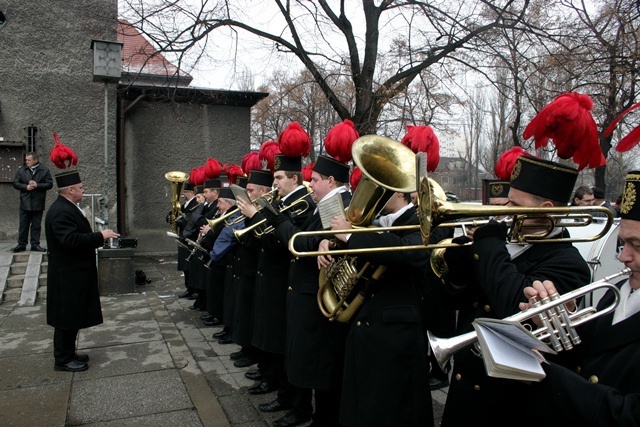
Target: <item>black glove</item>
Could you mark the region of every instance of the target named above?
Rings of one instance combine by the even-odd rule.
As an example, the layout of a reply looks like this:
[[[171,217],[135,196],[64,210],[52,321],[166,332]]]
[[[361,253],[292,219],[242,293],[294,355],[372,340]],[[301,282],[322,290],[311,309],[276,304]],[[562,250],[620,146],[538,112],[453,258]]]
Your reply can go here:
[[[264,208],[260,211],[270,224],[276,228],[281,224],[287,221],[286,217],[280,212],[266,208]]]
[[[476,282],[475,271],[475,267],[472,247],[469,243],[473,240],[467,236],[460,236],[453,239],[452,243],[463,245],[463,246],[447,248],[444,255],[444,259],[448,268],[448,272],[445,277],[445,283],[447,284],[449,293],[454,294],[460,293],[463,288]]]
[[[483,239],[495,237],[505,242],[508,234],[508,228],[507,223],[503,221],[499,222],[493,219],[489,223],[476,229],[474,233],[474,241],[479,241]]]

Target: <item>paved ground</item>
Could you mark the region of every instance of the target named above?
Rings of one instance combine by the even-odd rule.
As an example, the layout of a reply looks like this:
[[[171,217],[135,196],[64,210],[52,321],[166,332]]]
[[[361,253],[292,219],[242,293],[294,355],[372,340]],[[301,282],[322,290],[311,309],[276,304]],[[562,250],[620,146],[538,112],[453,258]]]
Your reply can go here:
[[[0,426],[54,426],[77,425],[104,426],[237,426],[248,427],[267,426],[284,413],[264,414],[257,410],[257,405],[274,399],[275,393],[252,397],[246,390],[255,384],[244,377],[244,373],[255,368],[235,368],[227,355],[240,349],[235,345],[220,345],[210,336],[220,328],[205,327],[199,319],[201,313],[187,308],[192,302],[174,296],[183,289],[183,279],[176,270],[175,258],[170,256],[135,256],[135,268],[143,270],[152,282],[145,286],[138,286],[135,294],[101,298],[105,324],[80,331],[79,349],[90,355],[90,370],[78,373],[54,372],[53,367],[52,328],[46,325],[46,301],[39,301],[33,306],[21,307],[12,302],[0,303]],[[433,396],[436,419],[439,420],[446,393],[438,390]],[[0,252],[5,253],[13,246],[12,242],[0,242]]]

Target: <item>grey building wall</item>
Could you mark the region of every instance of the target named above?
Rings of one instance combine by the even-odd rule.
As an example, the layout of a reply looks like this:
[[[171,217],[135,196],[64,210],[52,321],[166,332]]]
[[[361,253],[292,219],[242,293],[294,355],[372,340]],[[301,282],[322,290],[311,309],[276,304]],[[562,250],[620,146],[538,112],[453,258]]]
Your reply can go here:
[[[87,192],[102,192],[104,173],[104,84],[92,82],[93,53],[90,47],[92,39],[116,40],[117,0],[84,1],[44,0],[15,1],[0,3],[8,22],[0,31],[0,135],[6,141],[25,141],[27,126],[36,126],[39,130],[38,151],[44,164],[50,168],[53,175],[57,171],[48,159],[49,151],[54,145],[52,134],[57,132],[62,142],[75,150],[79,158],[79,168]],[[16,238],[18,226],[18,192],[8,183],[0,183],[0,216],[4,219],[0,224],[0,238]],[[108,143],[110,152],[115,153],[115,137],[116,84],[109,84],[108,89],[110,113]],[[115,202],[115,165],[113,156],[109,162],[109,198]],[[47,199],[48,207],[57,196],[55,184]],[[114,205],[111,216],[115,219]]]
[[[127,114],[125,130],[127,209],[127,234],[138,239],[138,251],[168,252],[177,250],[175,242],[165,235],[169,228],[165,218],[171,207],[171,183],[163,177],[166,172],[176,170],[190,173],[191,169],[204,164],[208,158],[212,157],[224,163],[240,163],[242,156],[249,152],[250,130],[250,107],[230,106],[191,103],[183,104],[164,102],[143,101],[136,104]]]

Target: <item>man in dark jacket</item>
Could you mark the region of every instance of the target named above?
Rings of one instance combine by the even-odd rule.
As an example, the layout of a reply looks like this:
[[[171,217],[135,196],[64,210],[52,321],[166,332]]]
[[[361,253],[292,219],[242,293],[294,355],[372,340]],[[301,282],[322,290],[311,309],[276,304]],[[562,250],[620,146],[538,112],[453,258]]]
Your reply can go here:
[[[92,231],[91,225],[77,205],[85,192],[77,170],[56,175],[59,196],[49,209],[45,221],[45,230],[49,247],[49,256],[47,278],[47,324],[54,327],[54,370],[76,372],[88,369],[88,355],[75,353],[78,330],[103,323],[99,295],[95,249],[101,247],[106,239],[119,237],[117,233],[108,229],[97,232]]]
[[[640,190],[640,171],[632,171],[627,174],[621,206],[621,218],[619,240],[623,245],[618,259],[632,271],[629,279],[612,281],[620,290],[620,301],[615,311],[583,325],[577,330],[583,342],[571,351],[561,353],[557,363],[541,364],[547,376],[542,381],[531,386],[529,396],[524,396],[530,408],[544,408],[545,411],[530,411],[529,423],[534,426],[536,421],[553,426],[568,425],[595,426],[640,426],[640,370],[638,364],[640,352],[640,249],[637,245],[640,240],[640,204],[637,195]],[[526,297],[538,296],[542,298],[557,291],[554,281],[535,281],[532,286],[524,289]],[[610,291],[597,303],[600,311],[614,302],[614,294]],[[549,416],[543,417],[542,412]]]
[[[46,191],[53,187],[53,181],[49,169],[40,163],[38,156],[35,152],[28,152],[25,157],[25,165],[20,167],[13,181],[13,187],[20,191],[20,208],[18,243],[12,252],[21,252],[26,250],[29,232],[31,229],[31,238],[30,242],[32,251],[47,251],[40,245],[41,223],[45,205]]]
[[[396,425],[409,426],[423,426],[434,425],[429,384],[427,350],[420,311],[424,271],[428,264],[429,259],[424,250],[377,252],[359,254],[357,260],[373,264],[359,285],[367,284],[360,292],[367,300],[352,319],[346,344],[344,378],[342,392],[340,424],[346,426]],[[347,249],[360,249],[386,247],[417,246],[422,244],[418,218],[410,194],[398,193],[393,194],[381,212],[381,216],[373,224],[385,227],[394,226],[415,225],[416,229],[381,233],[337,234],[336,238],[347,244]],[[331,230],[347,230],[353,228],[345,218],[335,217],[331,223]],[[325,268],[329,268],[332,257],[318,257],[318,263]],[[320,251],[328,250],[330,240],[323,240],[320,245]],[[380,268],[385,270],[380,277],[372,273]]]
[[[507,243],[506,223],[493,221],[475,230],[473,237],[473,245],[447,249],[444,256],[450,271],[442,277],[451,297],[459,308],[457,333],[473,331],[472,322],[479,317],[504,318],[519,311],[518,303],[525,301],[523,289],[537,280],[552,279],[563,293],[588,283],[591,271],[577,249],[568,242],[528,244]],[[442,420],[442,426],[456,426],[466,423],[471,416],[477,425],[512,425],[515,417],[522,414],[520,402],[527,386],[518,382],[488,377],[481,359],[469,348],[455,354],[453,375]],[[516,161],[510,180],[509,202],[511,206],[550,208],[554,206],[566,206],[572,194],[578,171],[557,163],[531,157],[520,156]],[[568,237],[567,231],[561,228],[555,228],[549,237]],[[533,233],[531,221],[536,220],[528,220],[525,231]],[[456,238],[455,243],[461,242]]]

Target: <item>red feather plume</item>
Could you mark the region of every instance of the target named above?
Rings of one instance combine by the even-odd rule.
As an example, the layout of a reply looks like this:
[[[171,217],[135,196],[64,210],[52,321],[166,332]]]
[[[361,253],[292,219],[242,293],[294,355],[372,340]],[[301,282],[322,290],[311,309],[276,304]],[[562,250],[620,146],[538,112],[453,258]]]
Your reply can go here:
[[[354,142],[359,138],[359,134],[355,128],[354,124],[351,120],[345,119],[344,121],[332,127],[325,137],[325,151],[338,162],[347,163],[352,160],[352,154],[351,149]]]
[[[527,126],[523,134],[524,139],[535,138],[535,148],[545,147],[552,138],[559,157],[565,159],[573,157],[574,162],[578,163],[580,170],[588,166],[592,168],[601,166],[603,157],[601,151],[596,123],[591,113],[593,102],[589,96],[575,92],[561,94],[541,110]]]
[[[628,151],[637,145],[640,140],[640,126],[637,126],[624,137],[619,142],[616,147],[616,151],[620,152],[624,152]],[[632,111],[640,107],[640,103],[636,103],[626,109],[614,119],[614,121],[608,126],[603,135],[604,137],[608,137],[613,131],[622,118]]]
[[[311,144],[310,138],[306,131],[301,126],[299,123],[294,121],[288,125],[286,129],[279,135],[278,141],[281,153],[288,157],[305,157],[309,155]]]
[[[57,133],[53,133],[53,137],[55,144],[50,153],[50,160],[60,169],[65,169],[77,165],[78,159],[76,154],[73,149],[61,143],[60,139],[58,137]]]
[[[204,182],[206,178],[206,174],[205,170],[204,165],[192,169],[192,170],[189,176],[189,181],[194,185],[202,185]]]
[[[250,171],[255,169],[260,170],[262,169],[262,164],[260,160],[260,155],[256,152],[247,153],[243,158],[241,162],[241,166],[245,174],[248,174]]]
[[[423,152],[427,153],[427,171],[431,172],[435,171],[439,163],[440,158],[439,149],[439,141],[431,126],[417,126],[407,125],[407,132],[400,142],[410,148],[414,153]]]
[[[362,176],[362,172],[358,166],[354,166],[353,170],[350,176],[350,183],[352,191],[355,191],[357,187]]]
[[[228,182],[232,184],[236,184],[237,180],[238,177],[244,175],[243,169],[239,165],[233,164],[228,164],[226,165],[225,166],[225,170],[228,180]]]
[[[262,144],[259,151],[259,158],[263,165],[263,170],[265,167],[272,172],[274,171],[274,161],[275,155],[281,153],[280,148],[277,142],[271,141],[267,141]]]
[[[523,156],[532,156],[520,146],[514,146],[513,148],[504,152],[500,157],[496,163],[494,171],[497,178],[504,180],[509,181],[514,167],[518,157]]]
[[[303,176],[303,181],[309,182],[311,181],[311,177],[313,170],[314,162],[311,163],[307,165],[308,166],[303,167],[301,171]]]
[[[222,167],[221,163],[217,160],[210,157],[205,164],[205,174],[207,179],[214,179],[219,177],[221,172]]]

